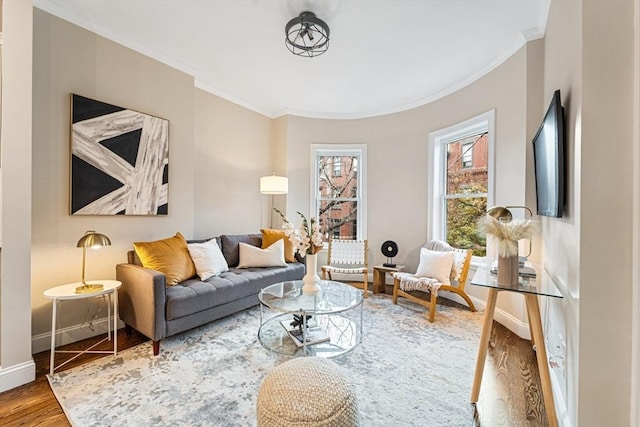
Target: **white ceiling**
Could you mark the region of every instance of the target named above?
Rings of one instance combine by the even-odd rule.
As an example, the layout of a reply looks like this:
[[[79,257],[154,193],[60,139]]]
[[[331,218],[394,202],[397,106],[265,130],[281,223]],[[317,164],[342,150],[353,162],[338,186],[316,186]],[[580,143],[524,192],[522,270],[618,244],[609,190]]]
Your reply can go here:
[[[197,87],[271,117],[292,114],[311,117],[342,118],[367,117],[401,111],[431,102],[472,82],[503,62],[526,42],[543,36],[550,0],[33,0],[34,6],[192,75]],[[325,54],[312,58],[294,56],[284,45],[284,27],[288,20],[308,9],[329,25],[331,33],[330,47]]]

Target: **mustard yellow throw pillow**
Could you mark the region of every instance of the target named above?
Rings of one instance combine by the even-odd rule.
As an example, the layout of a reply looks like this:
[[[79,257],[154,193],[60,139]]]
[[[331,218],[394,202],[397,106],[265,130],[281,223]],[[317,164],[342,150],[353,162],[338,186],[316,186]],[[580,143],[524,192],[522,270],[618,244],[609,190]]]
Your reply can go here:
[[[172,286],[192,277],[196,274],[195,266],[189,254],[186,241],[180,233],[176,233],[176,235],[172,237],[156,241],[146,242],[134,242],[133,246],[144,267],[155,270],[162,273],[166,276],[166,286]]]
[[[261,248],[265,249],[269,247],[274,243],[281,239],[284,240],[284,249],[285,261],[290,263],[296,261],[294,248],[292,243],[286,235],[284,230],[270,229],[261,229],[262,237],[262,244]]]

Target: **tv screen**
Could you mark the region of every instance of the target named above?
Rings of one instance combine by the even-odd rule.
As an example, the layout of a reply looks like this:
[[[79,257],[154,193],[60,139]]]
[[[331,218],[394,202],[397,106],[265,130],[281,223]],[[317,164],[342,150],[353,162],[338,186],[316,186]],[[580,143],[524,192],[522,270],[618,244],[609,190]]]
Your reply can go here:
[[[537,215],[561,218],[565,200],[564,165],[564,134],[563,109],[561,102],[560,91],[556,90],[541,125],[532,141],[533,145],[537,204]]]

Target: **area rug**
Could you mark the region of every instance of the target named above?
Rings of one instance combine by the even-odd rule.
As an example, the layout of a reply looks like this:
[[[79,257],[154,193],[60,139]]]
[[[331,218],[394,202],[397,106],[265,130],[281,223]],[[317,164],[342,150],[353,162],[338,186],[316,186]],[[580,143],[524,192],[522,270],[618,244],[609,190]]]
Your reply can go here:
[[[269,352],[258,343],[256,334],[259,323],[259,311],[257,307],[169,338],[162,341],[160,356],[153,357],[149,342],[120,352],[116,358],[108,357],[48,376],[51,388],[73,426],[256,426],[256,398],[263,377],[276,366],[289,359]],[[377,295],[364,300],[364,341],[353,351],[332,360],[341,365],[354,385],[364,426],[462,426],[472,424],[473,414],[469,399],[483,315],[462,308],[438,306],[435,323],[427,322],[422,307],[401,299],[398,305],[393,305],[390,296]]]

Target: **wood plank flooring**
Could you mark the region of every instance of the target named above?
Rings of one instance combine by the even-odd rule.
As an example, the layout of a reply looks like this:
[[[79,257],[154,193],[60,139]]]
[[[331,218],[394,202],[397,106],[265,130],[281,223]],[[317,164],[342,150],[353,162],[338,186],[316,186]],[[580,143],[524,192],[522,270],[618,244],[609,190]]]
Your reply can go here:
[[[523,426],[530,427],[547,425],[538,371],[534,352],[530,341],[522,339],[495,321],[484,373],[479,402],[474,406],[475,412],[473,419],[469,419],[469,425],[475,427]],[[36,366],[36,381],[0,394],[0,423],[3,427],[20,426],[70,426],[46,379],[49,368],[49,351],[33,355]],[[118,331],[118,346],[120,351],[147,341],[145,337],[135,331],[127,338],[123,329]],[[100,357],[112,357],[108,355],[92,354],[82,356],[60,369],[62,370],[70,368]],[[68,345],[63,349],[74,350],[86,348],[100,339],[92,338]],[[112,342],[104,342],[104,349],[108,349]],[[59,355],[58,363],[69,355]],[[441,303],[449,304],[447,299]]]

